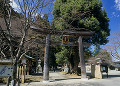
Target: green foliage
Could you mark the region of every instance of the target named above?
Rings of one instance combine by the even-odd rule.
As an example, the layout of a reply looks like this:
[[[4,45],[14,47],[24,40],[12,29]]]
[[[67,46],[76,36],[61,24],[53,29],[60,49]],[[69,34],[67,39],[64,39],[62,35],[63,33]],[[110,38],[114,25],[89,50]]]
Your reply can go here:
[[[100,45],[96,45],[94,50],[93,53],[94,58],[99,52],[101,48],[100,49]]]
[[[67,63],[68,62],[68,58],[67,58],[69,54],[68,50],[64,47],[62,47],[61,51],[57,53],[56,54],[56,62],[59,64]]]
[[[89,39],[87,39],[87,42],[89,42],[96,45],[97,44],[103,45],[107,43],[108,42],[108,38],[106,38],[110,35],[109,22],[108,24],[109,20],[109,19],[105,10],[102,6],[102,4],[101,0],[55,0],[54,4],[54,8],[53,12],[54,18],[52,24],[53,24],[53,28],[58,29],[70,29],[71,27],[80,28],[85,28],[89,30],[94,31],[95,33],[93,37]]]
[[[87,60],[93,56],[92,53],[89,48],[84,47],[84,54],[85,60]]]
[[[93,31],[96,33],[90,38],[84,38],[83,42],[87,42],[97,46],[98,45],[103,45],[107,43],[108,42],[108,38],[107,38],[110,34],[109,23],[109,19],[105,10],[102,5],[102,4],[101,0],[55,0],[54,4],[54,8],[53,12],[54,18],[52,22],[52,28],[55,29],[63,30],[66,29],[70,30],[72,28],[83,28],[87,29],[91,31]],[[66,60],[70,62],[73,67],[77,67],[77,65],[75,64],[79,63],[79,59],[78,52],[77,48],[73,47],[71,53],[69,52],[70,55],[68,55],[68,49],[70,52],[69,48],[66,48],[65,46],[65,48],[60,51],[60,52],[56,54],[57,60],[56,58],[57,63],[64,63],[65,61]],[[84,55],[86,58],[87,59],[92,55],[91,50],[90,52],[88,48],[84,48]],[[98,53],[96,50],[95,54],[98,54],[99,50]],[[78,59],[77,60],[77,61],[74,60]],[[77,37],[76,38],[77,40]]]

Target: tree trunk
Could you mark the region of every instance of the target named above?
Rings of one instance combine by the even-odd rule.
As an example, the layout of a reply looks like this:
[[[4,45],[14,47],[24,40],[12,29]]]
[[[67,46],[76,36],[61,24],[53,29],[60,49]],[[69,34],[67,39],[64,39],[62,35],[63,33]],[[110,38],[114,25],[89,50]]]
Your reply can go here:
[[[79,59],[78,55],[75,55],[73,59],[74,59],[74,61],[73,72],[77,74],[78,73],[78,69]]]
[[[9,86],[11,79],[11,75],[9,78],[8,76],[7,86]]]
[[[11,86],[16,86],[17,77],[16,79],[17,75],[17,62],[16,60],[13,64],[13,72],[12,77]]]
[[[43,77],[45,81],[48,81],[49,79],[49,51],[50,39],[50,35],[49,33],[46,37],[46,42],[45,51],[44,64],[44,73]]]
[[[70,64],[69,62],[70,66],[70,73],[74,73],[77,74],[78,73],[78,69],[79,59],[78,51],[78,47],[79,46],[75,47],[76,46],[72,47],[72,51],[71,51],[69,60]]]
[[[86,78],[86,73],[85,62],[83,50],[82,37],[80,36],[78,40],[79,46],[79,55],[80,59],[81,71],[81,76],[82,78]]]

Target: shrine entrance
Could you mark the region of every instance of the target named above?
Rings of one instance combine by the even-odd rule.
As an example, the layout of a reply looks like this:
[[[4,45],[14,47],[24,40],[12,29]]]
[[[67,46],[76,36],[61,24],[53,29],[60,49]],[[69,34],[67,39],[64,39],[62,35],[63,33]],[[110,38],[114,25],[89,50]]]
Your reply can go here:
[[[44,64],[44,72],[43,77],[44,81],[48,81],[49,79],[49,51],[50,41],[51,35],[65,35],[66,37],[69,36],[73,36],[78,37],[78,42],[79,50],[79,54],[81,69],[81,78],[85,79],[86,78],[87,78],[85,65],[85,61],[83,53],[83,40],[82,42],[83,38],[84,38],[93,36],[94,32],[86,30],[87,29],[81,28],[75,28],[72,30],[62,30],[64,31],[58,30],[48,29],[38,28],[33,26],[29,27],[35,32],[38,34],[42,34],[46,35],[45,51]],[[68,42],[68,39],[66,38],[64,38],[65,42]],[[70,45],[71,46],[74,44]]]

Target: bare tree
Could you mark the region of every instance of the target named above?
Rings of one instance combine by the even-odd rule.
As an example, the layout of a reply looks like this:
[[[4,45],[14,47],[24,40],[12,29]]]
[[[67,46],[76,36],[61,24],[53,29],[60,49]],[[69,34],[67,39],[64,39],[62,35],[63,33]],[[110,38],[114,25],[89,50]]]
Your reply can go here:
[[[120,60],[120,52],[119,54],[120,48],[120,33],[118,32],[119,33],[114,33],[112,38],[110,38],[109,46],[108,44],[105,48],[110,52],[111,56],[115,59]]]
[[[28,33],[28,31],[32,22],[34,19],[35,14],[38,12],[39,12],[45,7],[53,1],[54,0],[17,0],[19,4],[18,5],[23,16],[23,18],[19,20],[22,20],[22,28],[21,28],[23,33],[18,46],[17,45],[16,53],[14,53],[14,47],[12,43],[12,34],[11,29],[12,31],[11,24],[12,18],[11,11],[12,7],[10,5],[11,2],[8,0],[3,0],[4,4],[3,2],[3,13],[4,19],[6,26],[6,27],[7,28],[5,32],[1,26],[0,25],[0,30],[2,34],[2,35],[8,43],[9,45],[9,49],[13,65],[13,72],[12,77],[11,86],[16,86],[17,80],[17,66],[20,60],[20,59],[26,52],[27,51],[23,50],[24,48],[24,44],[25,44]]]

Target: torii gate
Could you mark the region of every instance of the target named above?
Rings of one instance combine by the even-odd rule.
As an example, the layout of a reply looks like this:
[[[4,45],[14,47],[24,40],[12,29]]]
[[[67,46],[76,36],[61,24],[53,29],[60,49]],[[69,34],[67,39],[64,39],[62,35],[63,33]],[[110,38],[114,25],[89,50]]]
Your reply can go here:
[[[81,77],[82,79],[87,78],[85,65],[85,61],[83,53],[83,45],[82,38],[85,37],[89,37],[93,36],[94,32],[86,30],[83,28],[77,28],[77,30],[76,32],[74,27],[74,29],[70,31],[71,30],[62,30],[64,31],[50,29],[46,29],[38,28],[33,26],[29,27],[34,31],[40,34],[41,32],[41,34],[45,34],[46,36],[46,45],[45,50],[44,65],[44,70],[43,79],[46,81],[50,80],[49,79],[49,55],[48,57],[49,53],[50,39],[50,35],[63,35],[78,36],[79,37],[78,41],[79,47],[79,55],[81,67]],[[79,29],[81,30],[78,30]]]

